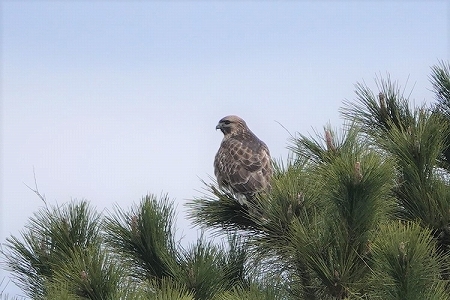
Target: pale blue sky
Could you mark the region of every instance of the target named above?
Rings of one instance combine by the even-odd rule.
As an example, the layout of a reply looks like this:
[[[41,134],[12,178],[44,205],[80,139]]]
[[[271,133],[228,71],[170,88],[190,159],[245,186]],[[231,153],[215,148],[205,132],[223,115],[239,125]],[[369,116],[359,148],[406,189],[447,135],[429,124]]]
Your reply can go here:
[[[343,122],[338,113],[344,99],[354,100],[354,83],[364,81],[373,88],[375,76],[389,74],[403,86],[408,78],[407,92],[413,88],[412,97],[416,104],[433,101],[429,81],[430,67],[440,60],[450,60],[449,1],[260,1],[234,2],[146,1],[1,1],[1,131],[1,241],[11,234],[17,235],[27,220],[43,203],[23,184],[33,185],[33,167],[41,191],[50,203],[63,203],[73,199],[87,199],[100,211],[113,208],[115,203],[126,209],[147,193],[168,193],[176,202],[180,211],[178,220],[179,236],[185,235],[185,241],[195,240],[197,233],[184,218],[183,205],[203,188],[200,178],[208,181],[213,172],[212,162],[223,135],[214,129],[217,121],[225,115],[236,114],[244,118],[252,130],[267,143],[274,158],[286,158],[289,134],[276,122],[283,124],[290,132],[311,133],[329,122],[338,129]]]

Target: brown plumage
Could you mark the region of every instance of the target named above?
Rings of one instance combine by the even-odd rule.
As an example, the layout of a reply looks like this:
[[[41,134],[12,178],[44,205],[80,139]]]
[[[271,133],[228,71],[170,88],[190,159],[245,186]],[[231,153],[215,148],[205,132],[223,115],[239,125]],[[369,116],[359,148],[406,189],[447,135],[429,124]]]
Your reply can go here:
[[[224,136],[214,161],[214,172],[220,187],[225,187],[238,195],[244,195],[246,200],[251,200],[256,193],[270,189],[270,182],[272,175],[272,165],[269,150],[265,143],[260,140],[247,126],[244,120],[237,116],[232,115],[224,117],[220,120],[216,128],[221,130]],[[240,202],[245,199],[238,199]]]

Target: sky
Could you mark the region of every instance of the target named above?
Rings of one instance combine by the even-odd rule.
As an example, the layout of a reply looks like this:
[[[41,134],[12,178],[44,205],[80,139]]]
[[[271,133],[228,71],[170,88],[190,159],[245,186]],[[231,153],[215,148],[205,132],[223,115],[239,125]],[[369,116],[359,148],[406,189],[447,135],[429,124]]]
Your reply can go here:
[[[213,175],[213,159],[222,138],[221,132],[214,130],[218,120],[227,115],[236,114],[243,118],[254,133],[267,144],[274,159],[287,160],[290,134],[313,134],[327,124],[339,130],[344,122],[339,112],[344,100],[355,101],[355,83],[364,82],[377,93],[375,78],[388,76],[411,93],[411,101],[416,105],[434,102],[429,79],[431,66],[450,59],[450,1],[4,1],[0,2],[1,41],[0,56],[1,101],[0,196],[0,237],[2,244],[9,235],[18,236],[30,217],[44,204],[28,187],[35,184],[51,205],[66,203],[74,199],[88,201],[97,211],[107,213],[117,206],[127,210],[149,192],[158,195],[167,194],[177,205],[177,235],[185,243],[193,242],[199,234],[186,217],[186,202],[203,194],[203,180],[210,182]],[[22,294],[11,282],[5,289],[13,294]],[[9,277],[7,271],[0,271],[0,278]]]

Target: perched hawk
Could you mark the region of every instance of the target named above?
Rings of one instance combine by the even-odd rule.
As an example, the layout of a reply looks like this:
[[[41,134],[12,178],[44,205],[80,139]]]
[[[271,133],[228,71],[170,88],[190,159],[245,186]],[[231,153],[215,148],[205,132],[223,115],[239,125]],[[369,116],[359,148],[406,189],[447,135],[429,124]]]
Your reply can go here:
[[[224,187],[230,190],[239,196],[242,195],[246,197],[238,197],[239,202],[242,204],[243,200],[251,200],[256,193],[270,189],[270,182],[272,175],[272,165],[269,150],[265,143],[260,140],[247,126],[244,120],[237,116],[231,115],[225,117],[220,120],[216,128],[221,130],[224,136],[214,161],[214,172],[220,187]]]

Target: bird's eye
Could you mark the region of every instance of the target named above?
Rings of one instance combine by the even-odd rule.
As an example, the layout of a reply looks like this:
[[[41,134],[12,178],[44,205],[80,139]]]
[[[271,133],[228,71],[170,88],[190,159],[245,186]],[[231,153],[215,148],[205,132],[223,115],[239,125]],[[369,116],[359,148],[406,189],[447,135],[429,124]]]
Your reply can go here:
[[[227,125],[229,125],[231,122],[232,121],[226,120],[223,122]]]

